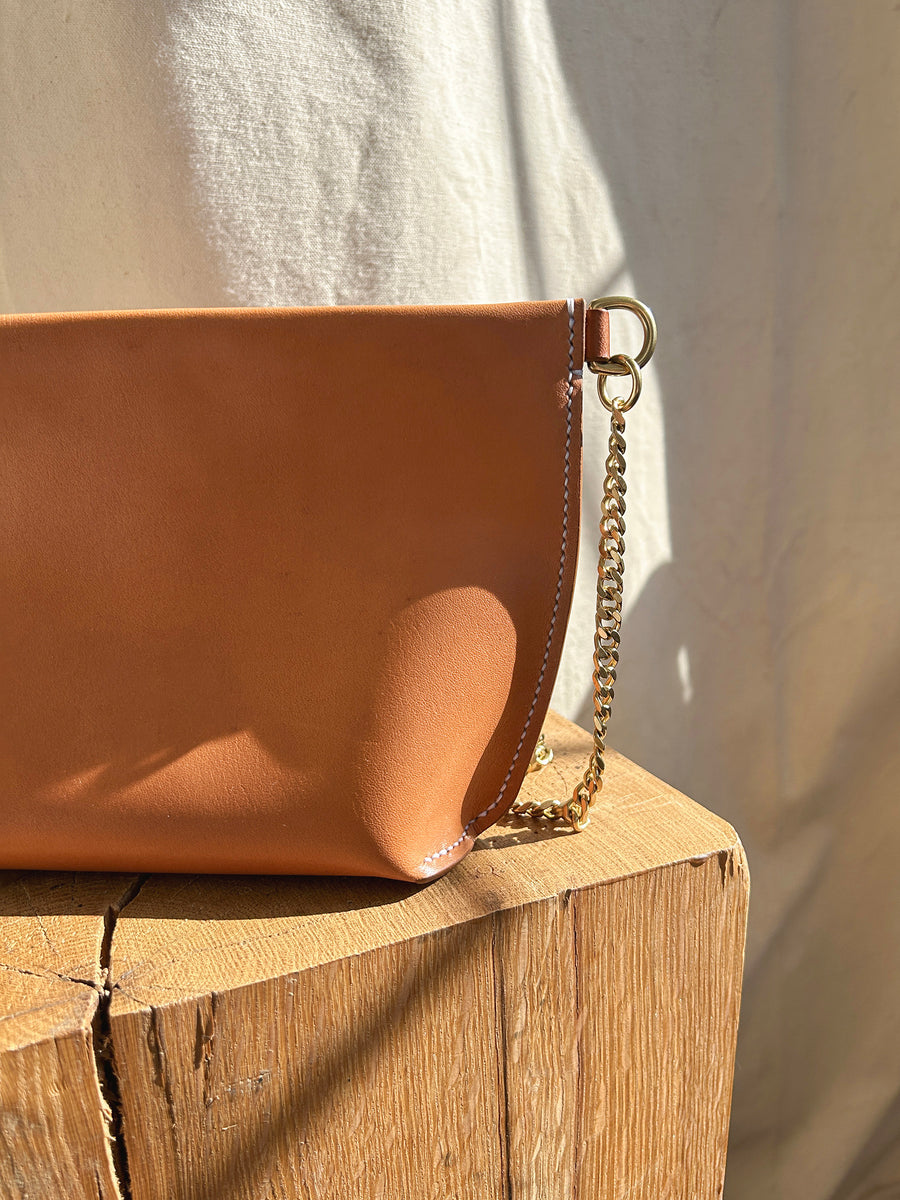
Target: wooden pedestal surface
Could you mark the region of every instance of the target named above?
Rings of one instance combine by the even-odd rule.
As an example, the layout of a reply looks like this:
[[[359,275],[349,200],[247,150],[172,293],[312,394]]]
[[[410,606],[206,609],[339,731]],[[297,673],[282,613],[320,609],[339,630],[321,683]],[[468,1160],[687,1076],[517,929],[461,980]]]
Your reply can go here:
[[[0,1197],[33,1200],[620,1200],[715,1200],[722,1192],[750,877],[740,842],[731,826],[612,752],[605,787],[588,830],[578,835],[510,821],[488,830],[465,861],[428,887],[349,879],[0,873]],[[557,759],[525,786],[554,796],[569,791],[591,748],[587,734],[552,714],[544,727]]]

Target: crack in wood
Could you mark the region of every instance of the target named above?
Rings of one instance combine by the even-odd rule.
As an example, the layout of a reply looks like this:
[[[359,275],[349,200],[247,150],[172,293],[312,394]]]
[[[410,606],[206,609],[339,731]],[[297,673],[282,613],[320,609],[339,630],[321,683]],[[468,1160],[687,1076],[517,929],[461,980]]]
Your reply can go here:
[[[0,963],[0,969],[9,971],[27,976],[44,979],[57,979],[61,981],[84,985],[98,991],[102,989],[93,981],[79,977],[69,976],[55,971],[49,968],[39,971],[35,971],[5,963]]]
[[[57,955],[57,950],[49,935],[40,912],[35,904],[33,896],[27,887],[21,876],[15,883],[25,895],[31,910],[31,914],[37,922],[43,937],[54,956]]]
[[[181,1160],[181,1148],[179,1142],[179,1126],[168,1068],[166,1044],[158,1008],[150,1008],[150,1020],[147,1032],[147,1043],[153,1062],[158,1084],[162,1088],[170,1126],[173,1155],[176,1162]]]
[[[104,929],[99,950],[101,985],[95,985],[99,994],[99,1003],[92,1022],[92,1042],[99,1089],[107,1111],[107,1125],[112,1162],[121,1200],[131,1200],[132,1194],[124,1129],[121,1093],[116,1068],[111,1031],[111,1011],[112,990],[109,980],[110,975],[112,940],[117,921],[124,910],[137,896],[150,876],[145,874],[134,878],[116,902],[110,905],[104,915]]]

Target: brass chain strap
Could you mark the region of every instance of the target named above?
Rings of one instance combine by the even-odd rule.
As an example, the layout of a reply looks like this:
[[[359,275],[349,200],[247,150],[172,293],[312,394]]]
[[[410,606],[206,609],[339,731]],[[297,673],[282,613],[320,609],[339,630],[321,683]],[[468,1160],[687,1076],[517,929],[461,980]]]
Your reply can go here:
[[[652,355],[656,342],[656,326],[651,311],[634,299],[617,296],[591,301],[591,308],[625,308],[635,313],[644,325],[644,347],[636,357],[620,354],[587,363],[596,375],[600,400],[611,416],[601,512],[593,658],[593,747],[585,773],[568,800],[517,799],[510,810],[523,817],[565,821],[578,832],[588,825],[590,809],[603,784],[605,745],[619,661],[625,540],[625,414],[634,406],[642,390],[641,369]],[[528,770],[540,770],[552,760],[554,754],[541,733]],[[631,376],[631,391],[627,397],[609,397],[606,384],[610,375]]]

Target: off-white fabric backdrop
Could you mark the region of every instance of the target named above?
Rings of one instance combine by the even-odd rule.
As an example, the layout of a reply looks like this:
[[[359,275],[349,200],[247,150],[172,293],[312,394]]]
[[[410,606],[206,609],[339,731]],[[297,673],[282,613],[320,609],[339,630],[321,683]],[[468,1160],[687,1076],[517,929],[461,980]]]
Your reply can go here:
[[[0,303],[5,311],[236,304],[491,301],[635,291],[656,309],[662,340],[647,392],[629,421],[628,605],[613,744],[735,823],[749,852],[753,890],[726,1200],[856,1200],[900,1195],[900,460],[897,371],[900,264],[900,11],[888,0],[678,0],[558,0],[140,0],[1,0],[0,41],[3,98],[0,197]],[[598,419],[588,427],[583,567],[555,705],[586,721],[595,542],[603,451]],[[365,364],[346,363],[347,387]]]

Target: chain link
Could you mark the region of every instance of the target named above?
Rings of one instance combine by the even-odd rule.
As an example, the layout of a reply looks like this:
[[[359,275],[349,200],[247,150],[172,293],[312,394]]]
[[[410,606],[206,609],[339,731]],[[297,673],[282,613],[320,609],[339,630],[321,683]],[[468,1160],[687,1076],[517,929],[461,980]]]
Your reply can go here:
[[[593,662],[593,749],[583,778],[568,801],[543,800],[518,798],[511,810],[521,816],[550,820],[564,820],[577,830],[583,829],[588,821],[590,808],[603,783],[605,743],[618,665],[620,640],[625,522],[625,415],[614,407],[610,415],[610,432],[601,513]],[[542,734],[529,767],[529,772],[541,769],[549,760],[547,747]]]
[[[601,515],[593,664],[594,711],[593,716],[593,748],[583,778],[565,807],[563,815],[575,830],[581,830],[588,824],[590,807],[603,786],[605,745],[619,660],[625,539],[625,417],[624,412],[614,407],[610,414],[610,432]]]
[[[589,364],[598,375],[598,391],[603,404],[610,414],[610,427],[601,512],[593,658],[593,748],[583,777],[567,801],[517,799],[510,810],[520,816],[550,820],[563,820],[579,832],[588,825],[590,809],[603,785],[605,766],[606,738],[618,668],[622,617],[625,534],[625,414],[634,405],[642,389],[639,361],[620,353],[604,363]],[[645,349],[655,347],[656,329],[652,314],[636,301],[616,297],[592,302],[592,306],[627,307],[638,313],[646,330]],[[628,397],[610,397],[606,389],[606,377],[612,374],[629,374],[633,383]],[[552,751],[541,734],[528,771],[540,770],[552,757]]]

